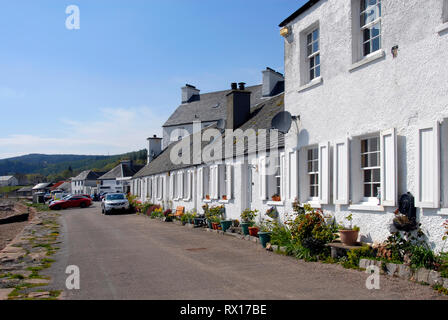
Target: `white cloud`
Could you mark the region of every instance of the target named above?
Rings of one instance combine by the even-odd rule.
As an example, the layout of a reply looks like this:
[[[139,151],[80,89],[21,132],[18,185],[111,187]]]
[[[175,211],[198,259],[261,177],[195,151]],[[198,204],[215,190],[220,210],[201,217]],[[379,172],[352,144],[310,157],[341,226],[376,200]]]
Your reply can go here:
[[[85,120],[75,120],[61,119],[60,121],[65,125],[65,129],[62,134],[56,132],[54,136],[48,136],[16,134],[6,137],[0,137],[0,158],[4,158],[31,153],[62,154],[91,154],[95,155],[110,154],[118,154],[142,149],[146,147],[146,138],[155,134],[161,135],[161,127],[166,116],[160,114],[156,114],[151,108],[144,106],[143,107],[123,108],[105,108],[101,110],[101,116],[97,119],[93,119],[87,116]]]

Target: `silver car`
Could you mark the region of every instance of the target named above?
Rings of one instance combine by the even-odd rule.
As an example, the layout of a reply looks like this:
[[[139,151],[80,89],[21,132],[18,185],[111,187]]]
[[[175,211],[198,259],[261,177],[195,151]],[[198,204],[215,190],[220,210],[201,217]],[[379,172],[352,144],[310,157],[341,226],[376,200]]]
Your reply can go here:
[[[125,194],[119,193],[113,193],[105,195],[107,196],[102,200],[102,213],[106,215],[107,215],[114,211],[128,211],[129,209],[129,202],[126,197]]]

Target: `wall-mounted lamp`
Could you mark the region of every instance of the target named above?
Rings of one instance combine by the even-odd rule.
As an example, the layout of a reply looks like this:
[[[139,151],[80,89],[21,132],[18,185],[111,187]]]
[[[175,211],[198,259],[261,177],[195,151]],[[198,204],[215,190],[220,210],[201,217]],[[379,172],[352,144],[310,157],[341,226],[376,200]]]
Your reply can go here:
[[[284,26],[286,27],[281,28],[280,30],[280,34],[282,37],[286,37],[290,35],[291,31],[290,27]]]

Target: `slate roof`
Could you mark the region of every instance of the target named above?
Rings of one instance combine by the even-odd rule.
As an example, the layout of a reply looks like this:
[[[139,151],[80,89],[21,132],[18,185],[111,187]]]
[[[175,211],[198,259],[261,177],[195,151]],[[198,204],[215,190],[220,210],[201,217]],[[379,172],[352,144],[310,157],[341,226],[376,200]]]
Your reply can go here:
[[[279,112],[284,111],[284,94],[279,94],[281,95],[266,99],[262,102],[251,108],[251,116],[239,129],[245,130],[250,129],[258,130],[259,129],[270,129],[272,120]],[[153,161],[138,172],[134,177],[135,178],[143,177],[195,166],[190,164],[184,164],[174,165],[170,159],[170,152],[183,141],[179,141],[170,145],[157,157]],[[282,148],[284,147],[284,135],[278,132],[278,139],[271,142],[268,134],[267,142],[268,147],[262,146],[258,149],[262,150],[269,149],[273,147]],[[245,147],[243,153],[246,154],[252,153],[256,151],[256,144],[251,145],[245,140]],[[190,155],[191,163],[193,163],[193,146],[194,136],[202,133],[205,129],[201,132],[190,136]],[[225,155],[225,136],[223,133],[222,138],[222,146],[223,150],[222,154]],[[210,143],[202,141],[202,149]],[[235,156],[242,155],[241,152],[235,152]],[[218,143],[220,139],[218,139],[213,143]],[[219,150],[218,145],[215,150]],[[211,128],[216,128],[216,126],[212,126]],[[233,149],[236,150],[236,144]],[[268,132],[272,132],[272,130],[268,130]],[[199,136],[197,139],[201,139]]]
[[[231,90],[227,90],[201,94],[199,99],[188,103],[181,104],[165,123],[162,127],[176,126],[191,123],[194,121],[199,121],[204,122],[215,121],[226,118],[227,107],[227,100],[226,96]],[[262,85],[252,86],[246,87],[246,90],[252,92],[251,97],[251,108],[262,101]]]
[[[305,12],[319,2],[321,0],[310,0],[307,2],[301,7],[287,18],[285,20],[280,23],[279,27],[283,27],[287,25],[288,23],[292,21],[296,18],[301,14]]]
[[[95,172],[91,170],[88,170],[81,172],[79,175],[73,178],[72,177],[72,181],[79,181],[92,180],[96,180],[100,177],[106,173],[107,172]]]
[[[0,181],[7,181],[11,179],[12,178],[14,177],[12,176],[0,176]]]
[[[144,166],[140,165],[129,165],[122,163],[121,163],[108,172],[98,178],[98,180],[113,180],[117,178],[131,177],[135,175],[138,171],[142,169]]]
[[[16,191],[19,192],[31,192],[33,188],[34,187],[24,187],[18,190]]]
[[[51,183],[42,183],[38,184],[31,189],[35,190],[43,189],[47,188],[53,184]]]

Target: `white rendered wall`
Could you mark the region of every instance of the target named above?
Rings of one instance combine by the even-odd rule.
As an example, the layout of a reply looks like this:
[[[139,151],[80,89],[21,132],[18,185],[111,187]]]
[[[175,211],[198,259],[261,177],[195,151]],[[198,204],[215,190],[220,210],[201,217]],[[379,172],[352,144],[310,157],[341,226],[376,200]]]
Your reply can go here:
[[[286,110],[301,117],[299,135],[294,127],[287,137],[287,148],[298,148],[309,145],[372,133],[391,128],[396,128],[398,137],[398,196],[410,191],[415,195],[416,189],[415,182],[416,162],[415,155],[417,127],[426,122],[433,122],[448,117],[448,32],[435,32],[442,24],[442,0],[382,0],[382,46],[385,57],[350,71],[353,62],[352,47],[351,0],[323,0],[290,23],[292,35],[285,43]],[[325,212],[334,213],[339,221],[352,212],[354,219],[353,223],[360,226],[364,240],[372,242],[385,240],[389,234],[389,227],[396,207],[386,207],[383,212],[350,210],[344,205],[323,205]],[[317,22],[320,28],[321,68],[322,83],[304,90],[300,67],[301,60],[299,34]],[[444,211],[433,209],[417,210],[420,221],[432,247],[439,250],[443,247],[441,223],[448,218],[440,214]],[[391,53],[391,47],[399,45],[398,56],[394,59]]]

